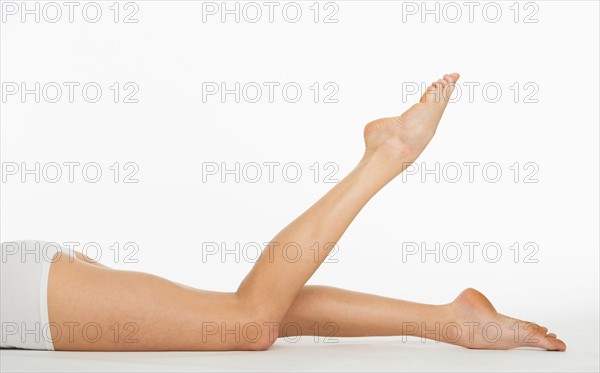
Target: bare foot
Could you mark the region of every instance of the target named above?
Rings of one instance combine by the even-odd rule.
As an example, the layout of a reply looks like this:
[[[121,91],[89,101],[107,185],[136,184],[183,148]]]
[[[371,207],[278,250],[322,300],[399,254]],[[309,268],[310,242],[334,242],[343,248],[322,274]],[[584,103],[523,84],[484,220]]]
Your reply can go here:
[[[456,323],[458,327],[448,327],[443,341],[469,348],[478,349],[497,349],[502,350],[520,347],[533,347],[556,351],[566,351],[566,344],[553,333],[548,333],[548,329],[533,323],[509,317],[498,313],[488,299],[482,293],[470,288],[463,291],[450,305],[452,323]]]
[[[433,137],[445,108],[460,74],[454,73],[446,75],[441,79],[429,86],[420,101],[400,116],[378,119],[367,124],[364,130],[365,143],[366,147],[365,155],[369,155],[374,153],[383,154],[385,158],[396,162],[400,162],[404,164],[400,172],[418,157]]]

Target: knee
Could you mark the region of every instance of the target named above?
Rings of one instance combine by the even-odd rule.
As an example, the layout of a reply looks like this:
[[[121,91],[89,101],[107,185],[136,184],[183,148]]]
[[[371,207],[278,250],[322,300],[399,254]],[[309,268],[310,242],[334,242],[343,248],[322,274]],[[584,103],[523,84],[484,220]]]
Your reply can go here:
[[[275,342],[276,338],[271,338],[261,337],[261,338],[253,340],[247,341],[246,342],[242,344],[241,349],[245,350],[254,351],[265,351],[271,348]]]
[[[234,343],[231,336],[225,340],[229,339],[228,343],[230,347],[228,349],[244,351],[264,351],[269,349],[274,343],[278,336],[277,332],[278,328],[276,327],[263,326],[259,321],[243,321],[236,324],[236,331],[238,335]],[[228,334],[232,335],[232,330],[230,329]]]
[[[279,331],[279,323],[272,323],[264,319],[257,317],[251,317],[251,315],[238,315],[223,321],[209,322],[205,321],[201,323],[201,327],[202,349],[206,350],[214,348],[218,350],[257,351],[263,351],[270,348],[278,337]]]
[[[243,349],[255,351],[261,351],[268,350],[275,342],[279,335],[279,321],[269,317],[265,317],[261,314],[251,313],[249,318],[245,318],[244,322],[242,322],[242,341],[241,346]]]
[[[261,351],[268,350],[275,342],[279,336],[279,330],[281,317],[274,314],[268,307],[247,307],[242,312],[240,319],[240,328],[242,339],[239,347],[244,350]]]

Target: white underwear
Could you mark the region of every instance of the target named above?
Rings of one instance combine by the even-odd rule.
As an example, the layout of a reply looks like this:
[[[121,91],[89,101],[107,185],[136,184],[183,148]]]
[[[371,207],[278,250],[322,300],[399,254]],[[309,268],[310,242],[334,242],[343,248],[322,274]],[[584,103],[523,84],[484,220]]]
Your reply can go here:
[[[0,263],[0,317],[1,333],[0,348],[15,348],[45,350],[54,350],[50,331],[51,325],[49,324],[47,299],[48,279],[51,264],[57,261],[60,256],[53,257],[58,252],[69,256],[68,250],[62,249],[59,244],[40,241],[13,241],[2,243]]]

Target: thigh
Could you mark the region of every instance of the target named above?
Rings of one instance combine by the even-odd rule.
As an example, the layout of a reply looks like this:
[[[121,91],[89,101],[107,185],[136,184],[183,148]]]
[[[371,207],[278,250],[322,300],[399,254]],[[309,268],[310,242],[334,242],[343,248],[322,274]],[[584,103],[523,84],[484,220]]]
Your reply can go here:
[[[234,293],[225,293],[204,291],[181,285],[157,276],[141,272],[117,270],[87,261],[79,254],[74,257],[63,255],[51,265],[48,282],[48,317],[54,350],[138,351],[143,350],[217,350],[252,349],[252,345],[246,346],[243,342],[255,339],[250,330],[248,338],[244,339],[234,333],[224,334],[223,330],[233,330],[236,326],[251,321],[253,315],[243,307]]]

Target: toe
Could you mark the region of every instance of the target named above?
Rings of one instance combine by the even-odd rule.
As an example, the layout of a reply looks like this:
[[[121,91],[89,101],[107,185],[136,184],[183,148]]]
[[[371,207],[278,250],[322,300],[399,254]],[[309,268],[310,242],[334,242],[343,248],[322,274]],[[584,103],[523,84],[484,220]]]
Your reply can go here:
[[[435,102],[438,90],[438,86],[439,86],[438,82],[432,82],[431,84],[423,95],[420,100],[421,103],[430,103]]]
[[[444,78],[434,82],[430,86],[422,97],[420,102],[430,104],[439,104],[440,109],[444,109],[454,89],[454,84],[460,76],[456,73],[444,75]]]
[[[561,340],[557,338],[553,337],[544,337],[546,338],[541,338],[541,339],[538,344],[538,346],[547,350],[552,351],[565,351],[566,349],[566,344]]]
[[[456,82],[458,80],[459,76],[456,72],[452,74],[446,74],[443,79],[440,79],[442,87],[441,96],[443,98],[442,102],[447,103],[451,96],[455,88]]]
[[[557,338],[557,335],[553,333],[550,333],[546,335],[548,336],[546,337],[551,338]]]
[[[558,351],[565,351],[567,347],[566,348],[566,344],[561,340],[556,338],[549,338],[548,337],[547,342],[548,340],[553,347],[552,351],[553,350]]]
[[[451,73],[453,74],[448,74],[449,82],[449,83],[453,83],[457,81],[459,81],[458,80],[460,76],[458,73]]]

